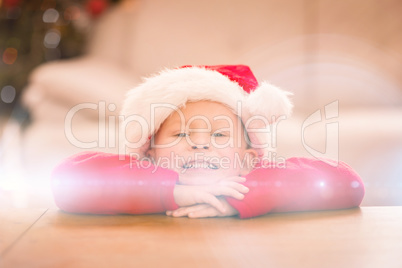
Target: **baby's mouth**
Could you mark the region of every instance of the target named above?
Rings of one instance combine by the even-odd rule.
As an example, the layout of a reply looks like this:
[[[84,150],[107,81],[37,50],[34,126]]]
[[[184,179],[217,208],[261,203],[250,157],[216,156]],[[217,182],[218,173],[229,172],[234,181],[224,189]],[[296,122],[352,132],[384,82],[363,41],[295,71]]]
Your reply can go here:
[[[210,169],[215,170],[220,168],[216,165],[212,163],[204,161],[191,161],[187,163],[186,163],[181,167],[184,169]]]

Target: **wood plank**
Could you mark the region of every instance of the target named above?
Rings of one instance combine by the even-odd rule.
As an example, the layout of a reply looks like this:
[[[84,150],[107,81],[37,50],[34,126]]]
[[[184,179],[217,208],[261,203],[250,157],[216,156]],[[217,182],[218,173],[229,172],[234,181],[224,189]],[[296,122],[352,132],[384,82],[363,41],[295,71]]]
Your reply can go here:
[[[29,185],[24,181],[19,185],[21,189],[5,190],[0,185],[0,256],[2,256],[8,249],[24,232],[28,230],[41,215],[50,207],[55,208],[55,205],[51,194],[50,189],[41,189],[29,188]]]
[[[72,215],[53,209],[48,211],[12,249],[2,260],[4,267],[166,267],[268,267],[322,267],[324,262],[326,267],[401,267],[402,263],[400,256],[402,249],[402,207],[364,207],[359,209],[319,212],[276,214],[245,220],[233,218],[192,219],[184,218],[172,218],[161,215],[150,215],[132,216],[128,215],[106,216]]]
[[[2,256],[5,251],[35,222],[47,209],[25,209],[17,208],[0,208],[0,256]]]

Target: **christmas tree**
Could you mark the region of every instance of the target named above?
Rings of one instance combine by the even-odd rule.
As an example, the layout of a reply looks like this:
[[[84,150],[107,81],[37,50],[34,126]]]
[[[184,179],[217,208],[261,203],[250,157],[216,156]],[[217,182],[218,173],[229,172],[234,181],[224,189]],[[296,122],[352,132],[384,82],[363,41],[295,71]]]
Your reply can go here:
[[[0,94],[0,116],[6,118],[19,109],[19,98],[24,88],[27,84],[29,75],[34,68],[43,63],[50,61],[75,57],[81,55],[84,51],[87,35],[92,25],[104,11],[117,1],[97,0],[0,0]]]

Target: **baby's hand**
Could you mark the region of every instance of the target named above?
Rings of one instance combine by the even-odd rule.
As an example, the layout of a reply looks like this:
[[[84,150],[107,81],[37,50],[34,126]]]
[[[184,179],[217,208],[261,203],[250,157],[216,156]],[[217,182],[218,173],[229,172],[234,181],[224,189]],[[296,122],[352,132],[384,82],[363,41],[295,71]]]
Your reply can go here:
[[[223,213],[214,207],[208,204],[199,204],[187,207],[182,207],[177,209],[173,211],[167,211],[166,216],[179,217],[199,218],[214,217],[224,217],[237,215],[238,211],[231,206],[225,199],[221,197],[222,198],[218,198],[225,210],[225,212]]]
[[[183,207],[193,206],[197,204],[207,204],[216,209],[222,213],[226,213],[226,209],[223,203],[218,200],[217,196],[228,196],[240,200],[244,199],[244,194],[250,190],[246,187],[238,182],[245,182],[245,178],[239,177],[230,177],[215,184],[205,185],[176,185],[174,189],[174,197],[175,201],[178,206]]]
[[[246,181],[245,178],[238,176],[232,176],[226,177],[221,175],[217,175],[211,174],[212,175],[198,174],[197,175],[191,174],[192,175],[186,174],[179,174],[179,184],[186,185],[205,185],[216,184],[223,181],[233,181],[241,183]]]

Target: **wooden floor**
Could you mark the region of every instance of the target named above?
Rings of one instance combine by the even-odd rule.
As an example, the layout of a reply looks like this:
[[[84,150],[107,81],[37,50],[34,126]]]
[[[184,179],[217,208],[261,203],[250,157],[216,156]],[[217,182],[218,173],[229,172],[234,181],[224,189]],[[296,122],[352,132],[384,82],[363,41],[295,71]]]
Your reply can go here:
[[[0,208],[0,267],[177,267],[348,267],[402,267],[402,207],[365,207],[347,210],[316,212],[273,214],[251,219],[225,218],[200,219],[172,218],[161,215],[147,215],[139,216],[123,215],[111,216],[77,215],[65,213],[57,209],[51,200],[51,196],[28,195],[3,192]]]

